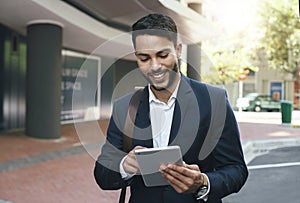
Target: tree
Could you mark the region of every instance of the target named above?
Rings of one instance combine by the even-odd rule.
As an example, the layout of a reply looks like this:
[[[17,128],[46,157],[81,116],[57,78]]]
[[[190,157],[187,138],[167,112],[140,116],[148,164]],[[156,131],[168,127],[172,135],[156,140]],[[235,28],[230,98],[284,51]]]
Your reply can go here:
[[[260,17],[260,21],[259,25],[261,32],[260,44],[257,48],[264,51],[268,61],[269,68],[278,69],[292,74],[296,79],[297,75],[297,69],[299,68],[300,46],[300,24],[298,14],[298,0],[290,0],[286,1],[280,0],[263,0],[262,3],[261,9],[259,13]]]
[[[217,4],[212,4],[213,6],[207,10],[206,16],[208,16],[208,19],[212,19],[213,24],[217,27],[219,32],[217,32],[209,39],[202,42],[202,47],[208,57],[202,55],[202,60],[205,67],[201,70],[205,70],[201,74],[201,79],[205,82],[213,84],[220,84],[224,85],[228,83],[236,82],[242,77],[246,78],[247,73],[251,71],[258,72],[258,68],[253,65],[252,47],[253,46],[252,39],[254,36],[252,31],[255,26],[252,20],[256,13],[256,9],[249,10],[250,5],[256,7],[256,3],[253,3],[253,0],[249,1],[232,0],[228,1],[217,0]],[[206,62],[207,60],[210,61],[210,65]]]
[[[258,68],[250,63],[250,56],[248,50],[244,47],[235,48],[231,49],[228,48],[223,50],[219,49],[211,54],[210,57],[211,61],[210,72],[202,74],[203,81],[213,84],[220,84],[224,85],[228,83],[235,82],[246,79],[246,78],[250,71],[257,72]]]

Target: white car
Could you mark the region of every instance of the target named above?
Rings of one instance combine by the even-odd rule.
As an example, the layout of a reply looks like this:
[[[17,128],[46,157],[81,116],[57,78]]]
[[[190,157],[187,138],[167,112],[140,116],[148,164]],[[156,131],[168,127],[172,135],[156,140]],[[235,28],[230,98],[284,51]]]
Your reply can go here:
[[[259,112],[263,110],[270,111],[280,111],[281,107],[281,105],[280,100],[276,100],[272,99],[269,95],[257,93],[251,93],[242,98],[238,98],[236,102],[236,106],[237,108],[241,108],[244,111],[252,111]]]

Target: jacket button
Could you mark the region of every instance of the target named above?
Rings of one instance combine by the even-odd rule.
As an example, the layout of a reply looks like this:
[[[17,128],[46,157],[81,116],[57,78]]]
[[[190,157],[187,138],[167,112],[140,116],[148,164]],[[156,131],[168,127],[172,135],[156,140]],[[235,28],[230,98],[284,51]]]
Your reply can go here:
[[[164,187],[163,191],[168,191],[170,189],[168,187]]]

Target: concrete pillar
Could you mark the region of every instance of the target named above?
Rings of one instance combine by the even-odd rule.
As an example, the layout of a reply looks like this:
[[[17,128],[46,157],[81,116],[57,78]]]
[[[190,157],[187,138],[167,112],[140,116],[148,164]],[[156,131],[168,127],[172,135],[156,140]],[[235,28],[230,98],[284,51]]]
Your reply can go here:
[[[61,76],[62,62],[61,58],[62,40],[62,25],[53,21],[39,20],[37,21],[32,21],[28,23],[27,32],[27,68],[26,91],[26,134],[29,136],[39,138],[59,138],[61,133],[60,128],[61,98]]]
[[[199,81],[201,80],[200,76],[201,72],[201,42],[193,44],[187,46],[187,64],[188,62],[187,71],[187,76],[191,78]],[[202,4],[198,2],[192,3],[188,3],[188,7],[190,8],[201,15],[202,13]]]
[[[187,46],[187,76],[193,79],[200,81],[201,61],[201,44],[192,44]]]
[[[5,82],[4,72],[5,74],[4,65],[4,52],[5,30],[3,26],[1,24],[0,26],[0,130],[4,129],[5,125],[4,120],[4,93]]]

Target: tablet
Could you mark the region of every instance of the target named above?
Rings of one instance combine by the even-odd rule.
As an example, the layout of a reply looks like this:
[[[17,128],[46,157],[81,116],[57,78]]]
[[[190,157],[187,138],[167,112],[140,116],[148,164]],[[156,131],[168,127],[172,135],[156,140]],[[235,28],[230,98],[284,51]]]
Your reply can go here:
[[[179,164],[183,163],[182,158],[181,151],[179,146],[167,146],[169,147],[153,148],[148,148],[135,150],[135,156],[144,182],[147,187],[159,186],[168,185],[169,183],[164,179],[159,171],[160,165],[162,164],[175,163],[179,163]]]

